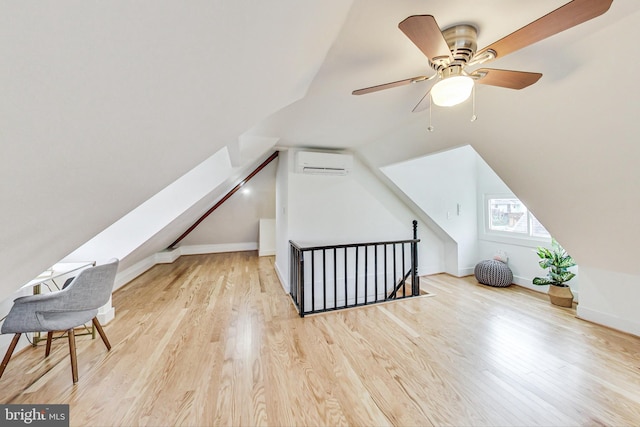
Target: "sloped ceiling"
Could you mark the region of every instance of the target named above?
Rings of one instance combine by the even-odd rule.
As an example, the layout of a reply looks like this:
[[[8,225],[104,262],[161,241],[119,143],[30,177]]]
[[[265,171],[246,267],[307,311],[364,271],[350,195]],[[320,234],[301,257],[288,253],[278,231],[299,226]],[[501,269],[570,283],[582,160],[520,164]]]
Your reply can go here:
[[[426,132],[429,113],[410,113],[426,91],[427,82],[356,97],[351,90],[430,73],[426,59],[396,26],[411,14],[433,14],[441,27],[467,22],[479,27],[478,45],[483,47],[563,4],[566,0],[542,0],[523,3],[510,0],[359,0],[254,2],[248,0],[203,1],[90,2],[0,2],[0,110],[1,171],[0,262],[4,272],[2,287],[14,288],[58,260],[225,145],[236,143],[240,135],[280,138],[280,146],[353,149],[374,167],[470,143],[579,261],[612,268],[638,270],[634,245],[640,238],[635,215],[639,207],[636,129],[638,83],[621,78],[639,67],[634,44],[640,27],[638,0],[616,0],[607,14],[491,63],[491,67],[541,72],[544,76],[535,86],[519,91],[484,86],[477,89],[478,122],[469,123],[471,105],[432,110],[435,132]],[[602,217],[616,218],[602,229]]]
[[[635,274],[640,273],[636,257],[640,231],[636,214],[640,208],[640,198],[637,194],[640,172],[636,165],[640,159],[636,120],[640,113],[640,84],[632,74],[640,65],[634,44],[640,35],[640,4],[633,0],[615,0],[610,10],[604,15],[490,63],[489,67],[539,72],[544,75],[538,83],[521,91],[478,85],[476,96],[478,121],[471,123],[471,102],[452,108],[434,108],[431,112],[435,132],[428,132],[429,112],[415,113],[410,112],[428,89],[430,83],[424,82],[361,96],[351,96],[352,90],[421,75],[430,75],[425,58],[397,27],[400,21],[412,14],[433,14],[442,28],[459,23],[471,23],[479,28],[478,45],[485,46],[562,5],[565,1],[516,2],[501,0],[476,2],[451,0],[422,2],[406,1],[391,2],[364,0],[355,2],[341,31],[305,98],[278,112],[252,130],[257,133],[278,135],[283,145],[319,147],[353,147],[373,168],[470,143],[582,265]]]
[[[463,0],[432,0],[428,1],[404,0],[390,2],[383,0],[357,0],[353,5],[339,35],[305,97],[257,125],[252,131],[261,134],[277,134],[281,139],[281,144],[339,148],[359,146],[380,138],[384,134],[394,132],[417,120],[426,122],[427,113],[416,114],[410,112],[429,89],[431,82],[423,82],[361,96],[350,95],[353,90],[422,75],[434,75],[424,55],[398,28],[398,23],[410,15],[429,14],[434,16],[441,28],[464,23],[478,27],[478,48],[484,47],[566,3],[566,0],[546,0],[523,3],[506,0],[485,0],[478,2]],[[606,23],[602,17],[545,41],[543,52],[528,48],[518,53],[524,60],[507,64],[509,56],[486,65],[497,69],[512,64],[519,70],[548,73],[551,69],[565,65],[564,53],[567,45],[613,21],[608,15]],[[507,89],[479,86],[478,96],[485,100],[495,91],[503,91]]]
[[[236,143],[240,135],[266,116],[303,97],[344,20],[350,5],[348,1],[301,2],[293,0],[258,2],[247,0],[219,1],[114,1],[102,2],[66,1],[46,2],[0,2],[0,144],[2,151],[0,158],[0,201],[0,267],[3,271],[0,296],[4,296],[62,258],[228,143]]]

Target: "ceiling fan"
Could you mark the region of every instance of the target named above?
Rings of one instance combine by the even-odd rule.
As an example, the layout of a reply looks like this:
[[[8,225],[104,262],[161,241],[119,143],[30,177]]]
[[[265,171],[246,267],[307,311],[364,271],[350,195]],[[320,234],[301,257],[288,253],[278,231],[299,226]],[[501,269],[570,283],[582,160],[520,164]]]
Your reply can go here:
[[[455,25],[441,31],[434,17],[430,15],[412,15],[398,24],[399,28],[423,53],[436,73],[431,76],[418,76],[402,80],[352,91],[352,95],[361,95],[427,80],[438,80],[411,111],[418,112],[428,108],[431,101],[440,106],[453,106],[465,101],[470,95],[475,83],[514,89],[522,89],[536,83],[543,74],[537,73],[487,68],[481,68],[470,72],[465,70],[466,67],[485,63],[501,57],[599,16],[608,10],[613,0],[573,0],[557,9],[484,48],[477,51],[477,29],[471,25]]]

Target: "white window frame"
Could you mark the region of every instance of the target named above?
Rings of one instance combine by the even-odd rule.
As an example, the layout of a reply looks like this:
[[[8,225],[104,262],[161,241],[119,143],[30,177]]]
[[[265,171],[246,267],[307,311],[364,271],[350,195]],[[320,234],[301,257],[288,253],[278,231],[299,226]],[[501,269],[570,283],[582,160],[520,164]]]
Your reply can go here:
[[[535,247],[550,243],[552,238],[532,236],[531,231],[532,222],[531,217],[533,215],[530,211],[518,197],[511,193],[504,193],[500,194],[490,193],[486,193],[483,198],[481,211],[483,224],[480,228],[481,234],[480,238],[484,240],[493,241],[530,247]],[[527,234],[490,229],[490,208],[489,201],[493,199],[518,199],[526,209],[527,213]]]

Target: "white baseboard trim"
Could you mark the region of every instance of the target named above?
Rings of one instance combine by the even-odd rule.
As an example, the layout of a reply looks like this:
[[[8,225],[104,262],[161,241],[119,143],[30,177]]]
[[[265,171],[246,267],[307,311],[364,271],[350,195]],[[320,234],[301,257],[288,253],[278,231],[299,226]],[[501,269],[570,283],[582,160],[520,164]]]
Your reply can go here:
[[[245,242],[243,243],[222,244],[200,245],[195,245],[179,247],[181,251],[181,255],[192,255],[214,253],[237,252],[258,250],[258,242]]]
[[[275,250],[259,250],[259,254],[258,254],[260,257],[265,256],[273,256],[277,253],[276,252]]]
[[[277,263],[274,263],[276,274],[284,290],[287,294],[290,292],[289,288],[288,281],[285,281]]]
[[[450,275],[453,277],[461,278],[464,277],[469,276],[474,274],[474,267],[468,267],[470,268],[466,268],[458,269],[454,271],[446,271],[448,270],[442,271],[443,270],[430,272],[429,275],[443,273]]]
[[[513,283],[517,285],[537,292],[547,294],[549,286],[548,285],[542,286],[537,285],[533,285],[532,278],[527,278],[520,276],[514,276]],[[571,290],[574,296],[574,301],[577,302],[579,301],[579,292],[572,288]]]
[[[548,286],[540,286],[532,284],[532,279],[514,275],[513,279],[513,283],[517,285],[537,292],[544,293],[548,293]]]
[[[116,276],[114,287],[113,289],[114,291],[122,287],[142,274],[151,268],[156,264],[156,256],[155,254],[148,257],[128,268],[118,273]]]
[[[475,267],[466,267],[468,268],[463,268],[458,270],[458,277],[464,277],[475,274],[474,273],[474,271]]]
[[[175,262],[182,254],[181,248],[176,248],[172,249],[168,249],[157,253],[152,257],[155,257],[155,264],[164,264],[162,263],[169,264]]]
[[[578,304],[577,309],[577,317],[584,320],[612,328],[617,330],[635,335],[640,337],[640,323],[634,322],[606,313],[601,312]]]
[[[430,265],[432,266],[427,266],[423,267],[419,266],[418,269],[418,275],[420,276],[424,276],[438,274],[443,272],[441,268],[437,265]]]

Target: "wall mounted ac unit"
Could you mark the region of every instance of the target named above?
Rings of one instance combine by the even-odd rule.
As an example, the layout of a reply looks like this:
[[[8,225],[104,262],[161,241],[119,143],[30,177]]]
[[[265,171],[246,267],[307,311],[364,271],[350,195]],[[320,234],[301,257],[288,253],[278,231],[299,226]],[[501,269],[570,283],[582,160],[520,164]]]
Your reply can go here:
[[[300,173],[324,175],[336,175],[341,176],[348,175],[351,171],[353,163],[353,156],[350,154],[343,154],[322,152],[300,151],[296,153],[296,172]]]

